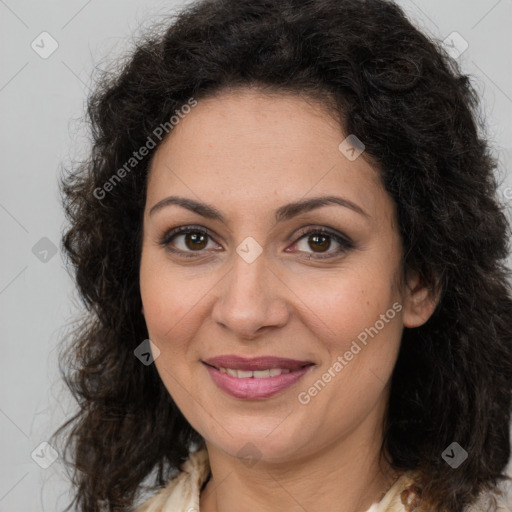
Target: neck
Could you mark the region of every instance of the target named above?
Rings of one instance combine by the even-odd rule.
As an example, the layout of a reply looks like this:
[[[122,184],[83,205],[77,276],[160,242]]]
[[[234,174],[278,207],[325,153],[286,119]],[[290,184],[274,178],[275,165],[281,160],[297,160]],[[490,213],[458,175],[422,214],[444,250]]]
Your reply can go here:
[[[283,463],[272,463],[262,460],[249,467],[237,458],[230,456],[207,442],[211,471],[211,476],[200,497],[200,512],[247,512],[257,510],[268,512],[276,512],[284,510],[288,512],[320,511],[327,512],[366,512],[372,505],[380,500],[398,477],[380,455],[381,435],[375,435],[378,430],[374,425],[369,425],[371,432],[362,424],[350,435],[311,454]],[[371,439],[370,444],[364,444],[363,440]]]

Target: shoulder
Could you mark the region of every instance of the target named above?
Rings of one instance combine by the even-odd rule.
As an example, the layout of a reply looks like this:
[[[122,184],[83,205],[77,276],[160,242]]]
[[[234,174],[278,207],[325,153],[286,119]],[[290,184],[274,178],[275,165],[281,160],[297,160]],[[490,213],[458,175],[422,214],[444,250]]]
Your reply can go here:
[[[406,472],[400,477],[386,493],[379,502],[375,503],[369,508],[367,512],[411,512],[415,511],[421,502],[421,493],[415,482],[414,472]]]
[[[210,472],[210,467],[206,448],[204,447],[196,451],[190,452],[189,457],[181,467],[179,473],[169,481],[166,487],[162,488],[157,494],[138,507],[134,512],[199,512],[200,491]],[[414,472],[406,472],[399,478],[378,503],[373,504],[367,512],[423,512],[421,505],[421,491],[417,485]],[[494,490],[487,490],[480,493],[475,503],[466,508],[465,512],[512,512],[512,481],[504,481]]]
[[[367,512],[427,512],[422,508],[421,491],[417,485],[414,472],[406,472],[400,478],[379,502],[374,504]],[[512,481],[506,481],[501,483],[496,489],[482,491],[475,502],[466,508],[464,512],[512,512]]]
[[[512,481],[504,481],[499,484],[496,490],[488,490],[481,492],[476,501],[472,505],[467,508],[466,512],[512,512]]]
[[[194,452],[190,452],[189,457],[182,466],[179,473],[169,481],[166,487],[162,488],[157,494],[138,507],[135,512],[198,512],[201,487],[208,477],[210,469],[206,448],[202,448]]]

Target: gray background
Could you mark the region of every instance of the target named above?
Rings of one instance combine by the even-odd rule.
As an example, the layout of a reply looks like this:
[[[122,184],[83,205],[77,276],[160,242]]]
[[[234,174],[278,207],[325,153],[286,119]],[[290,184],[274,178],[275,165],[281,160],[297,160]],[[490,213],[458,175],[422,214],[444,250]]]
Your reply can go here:
[[[0,302],[2,353],[0,360],[0,512],[61,511],[67,502],[68,483],[59,459],[45,470],[36,464],[30,455],[74,409],[60,379],[56,360],[58,344],[80,303],[59,251],[60,238],[64,225],[57,185],[59,166],[83,155],[86,150],[86,128],[80,120],[95,68],[104,68],[105,62],[124,54],[132,47],[133,38],[163,14],[171,12],[184,2],[153,0],[54,0],[48,1],[0,0],[1,63],[0,67],[1,151],[0,220],[2,235],[0,277]],[[442,40],[456,30],[468,43],[468,49],[458,58],[464,71],[471,75],[482,98],[482,114],[487,120],[488,133],[500,162],[501,194],[512,204],[511,148],[512,132],[512,31],[512,0],[404,0],[400,2],[420,29]],[[57,50],[45,60],[30,46],[34,40],[41,52],[50,49],[50,40],[38,37],[45,30],[58,44]]]

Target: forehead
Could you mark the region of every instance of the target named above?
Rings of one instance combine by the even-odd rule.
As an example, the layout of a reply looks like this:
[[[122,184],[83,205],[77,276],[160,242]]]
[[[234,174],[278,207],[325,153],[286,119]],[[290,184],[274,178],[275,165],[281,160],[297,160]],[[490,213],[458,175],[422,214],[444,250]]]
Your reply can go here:
[[[285,93],[271,94],[248,90],[238,90],[221,94],[200,101],[177,124],[156,151],[151,165],[147,196],[148,206],[173,193],[201,198],[217,198],[221,201],[240,202],[249,206],[253,200],[260,206],[270,207],[280,200],[295,200],[311,195],[342,193],[359,203],[372,215],[389,200],[381,184],[378,170],[361,157],[351,161],[338,148],[347,135],[326,106],[312,99]]]

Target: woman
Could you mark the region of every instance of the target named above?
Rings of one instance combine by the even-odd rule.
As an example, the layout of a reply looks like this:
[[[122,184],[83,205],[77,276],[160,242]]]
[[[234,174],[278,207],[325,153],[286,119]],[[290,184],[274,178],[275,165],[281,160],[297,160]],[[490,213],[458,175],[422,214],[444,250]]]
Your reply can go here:
[[[72,225],[62,238],[89,314],[72,334],[65,379],[81,405],[67,437],[76,488],[75,504],[83,511],[115,510],[228,512],[232,510],[342,510],[346,512],[508,510],[504,470],[510,455],[509,433],[512,372],[512,301],[505,263],[509,228],[496,197],[495,164],[475,122],[476,97],[469,81],[440,47],[415,29],[396,5],[384,0],[331,0],[213,0],[191,4],[161,33],[141,44],[115,77],[106,76],[88,103],[95,143],[89,160],[61,179],[66,211]]]

